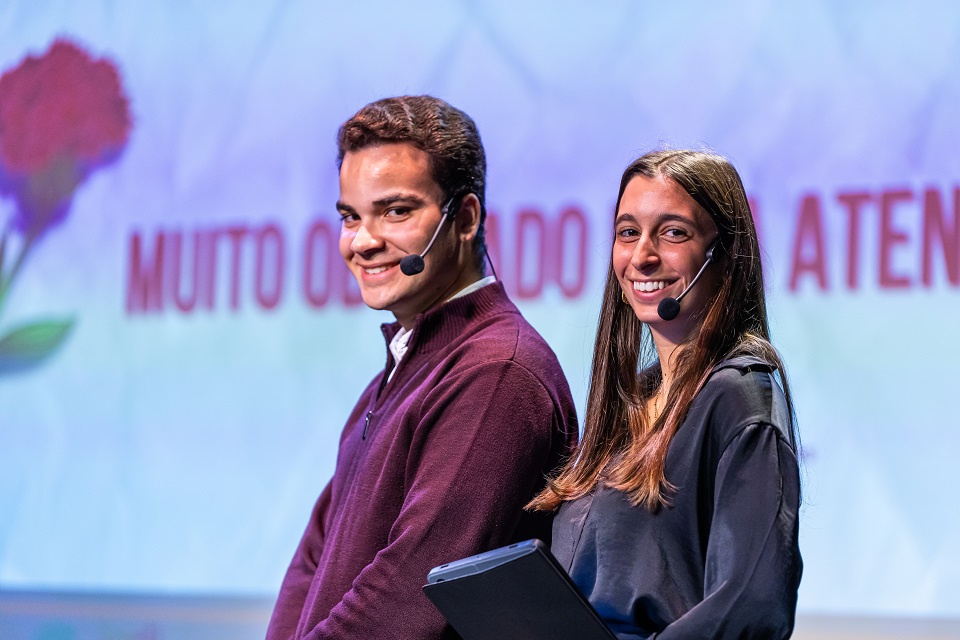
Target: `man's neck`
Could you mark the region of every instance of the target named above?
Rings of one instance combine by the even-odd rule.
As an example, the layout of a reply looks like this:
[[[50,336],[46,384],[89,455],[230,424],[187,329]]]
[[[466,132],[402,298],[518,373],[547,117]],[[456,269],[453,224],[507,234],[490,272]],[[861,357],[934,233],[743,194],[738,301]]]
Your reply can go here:
[[[471,268],[463,269],[455,280],[440,293],[435,297],[434,302],[423,308],[416,314],[409,317],[404,317],[394,316],[407,331],[412,328],[416,315],[427,311],[438,306],[455,297],[463,290],[473,285],[482,279],[482,271],[478,268]]]

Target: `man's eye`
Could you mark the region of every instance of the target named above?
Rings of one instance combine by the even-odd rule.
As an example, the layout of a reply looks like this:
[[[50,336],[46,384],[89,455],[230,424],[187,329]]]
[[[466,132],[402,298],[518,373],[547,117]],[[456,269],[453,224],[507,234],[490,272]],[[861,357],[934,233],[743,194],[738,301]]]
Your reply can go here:
[[[398,217],[403,216],[409,213],[410,209],[406,208],[395,207],[388,209],[384,214],[389,217]]]

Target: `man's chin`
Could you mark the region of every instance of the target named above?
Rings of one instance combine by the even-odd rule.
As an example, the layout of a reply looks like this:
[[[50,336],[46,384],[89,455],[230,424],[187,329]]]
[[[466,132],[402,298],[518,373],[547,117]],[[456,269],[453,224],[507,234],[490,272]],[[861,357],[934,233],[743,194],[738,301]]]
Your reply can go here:
[[[364,303],[368,308],[379,311],[387,309],[386,305],[377,301],[371,301],[364,297],[363,300]]]
[[[386,299],[382,296],[376,295],[371,292],[364,293],[361,289],[361,298],[365,305],[371,309],[381,311],[386,311],[390,310],[392,300]]]

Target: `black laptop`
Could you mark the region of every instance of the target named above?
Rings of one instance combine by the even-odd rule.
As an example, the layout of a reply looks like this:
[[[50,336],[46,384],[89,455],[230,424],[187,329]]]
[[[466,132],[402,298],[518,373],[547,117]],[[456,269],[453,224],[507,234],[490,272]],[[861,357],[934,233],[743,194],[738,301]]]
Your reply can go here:
[[[614,636],[546,547],[540,540],[532,539],[435,567],[428,575],[424,592],[443,614],[449,623],[464,640],[616,640]]]

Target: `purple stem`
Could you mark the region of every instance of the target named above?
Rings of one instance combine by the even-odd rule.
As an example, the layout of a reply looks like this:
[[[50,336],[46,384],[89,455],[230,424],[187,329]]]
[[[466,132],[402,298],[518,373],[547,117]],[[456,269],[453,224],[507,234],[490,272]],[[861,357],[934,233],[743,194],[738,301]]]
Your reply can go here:
[[[0,238],[0,283],[4,282],[4,275],[5,253],[7,241],[9,234],[9,222],[4,228],[3,234]]]
[[[2,311],[10,288],[24,261],[26,256],[32,247],[35,238],[32,236],[27,236],[20,250],[19,254],[15,260],[9,273],[4,276],[3,271],[3,261],[0,259],[0,315],[2,315]],[[7,229],[5,229],[0,250],[0,258],[4,257],[6,242],[9,234]]]

